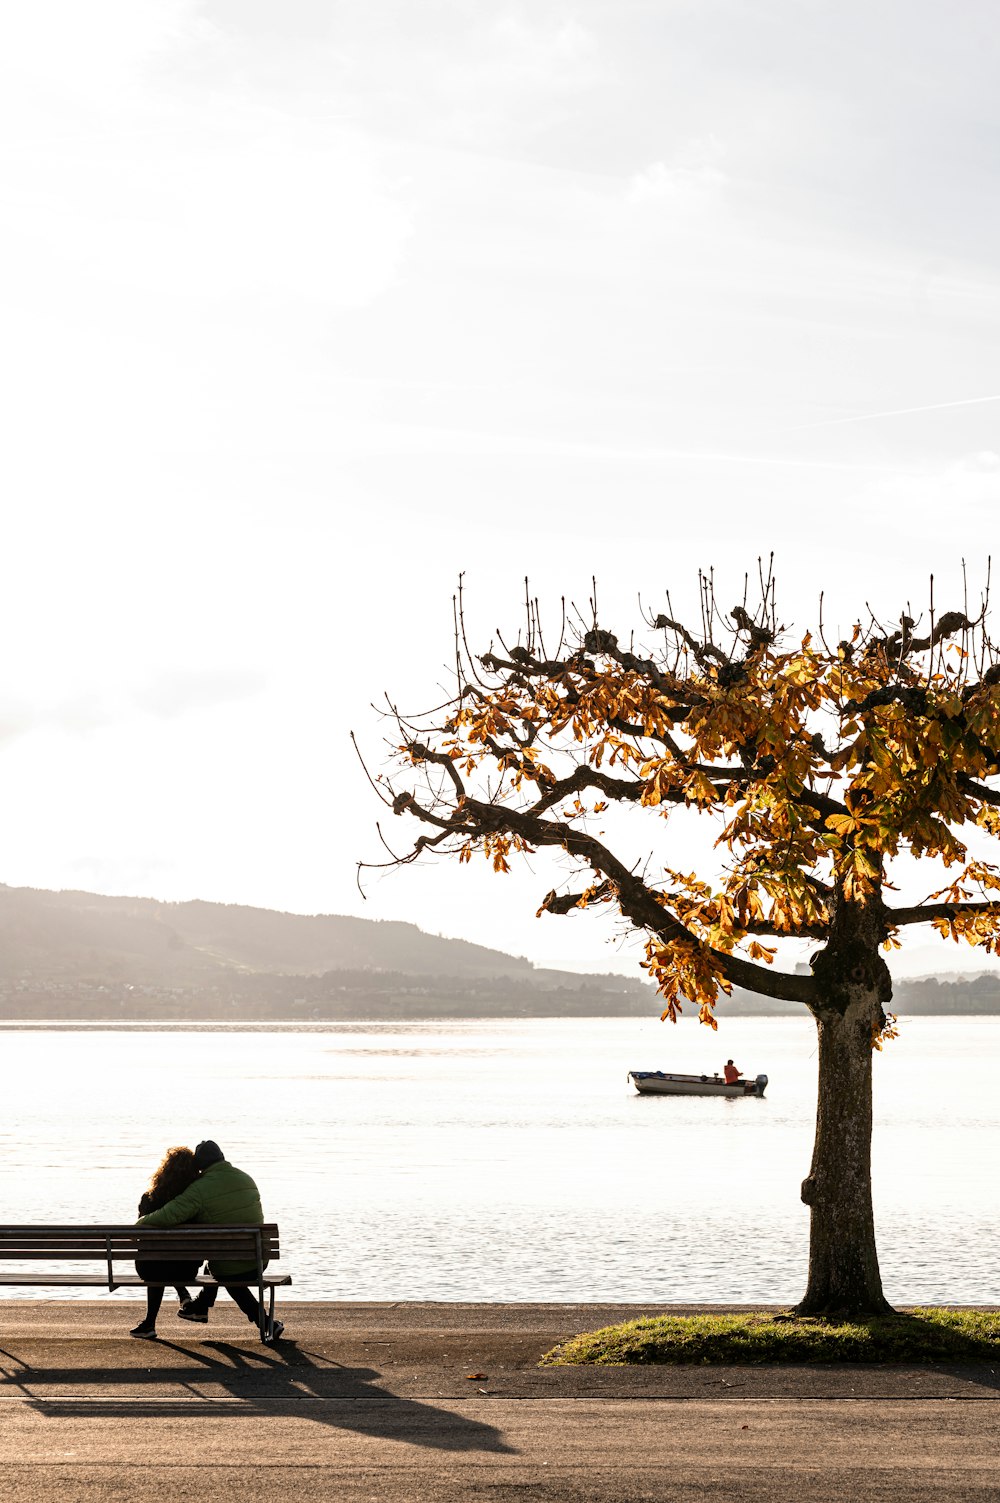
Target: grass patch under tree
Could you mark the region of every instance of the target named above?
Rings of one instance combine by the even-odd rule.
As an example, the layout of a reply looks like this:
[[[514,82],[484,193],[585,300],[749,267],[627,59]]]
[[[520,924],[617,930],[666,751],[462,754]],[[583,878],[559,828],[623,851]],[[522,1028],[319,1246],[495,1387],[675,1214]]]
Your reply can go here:
[[[573,1337],[543,1356],[543,1366],[566,1365],[833,1363],[990,1363],[1000,1360],[1000,1311],[925,1307],[902,1313],[868,1318],[806,1317],[765,1312],[739,1314],[682,1316],[668,1315],[644,1317]]]

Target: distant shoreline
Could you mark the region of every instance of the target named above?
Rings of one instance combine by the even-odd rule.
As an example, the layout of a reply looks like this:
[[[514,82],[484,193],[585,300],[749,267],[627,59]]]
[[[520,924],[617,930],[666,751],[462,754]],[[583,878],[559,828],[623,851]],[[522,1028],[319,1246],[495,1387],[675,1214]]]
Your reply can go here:
[[[196,1029],[202,1031],[262,1032],[273,1031],[320,1031],[327,1028],[402,1027],[429,1024],[498,1023],[543,1021],[620,1021],[630,1018],[657,1020],[656,1008],[632,1012],[525,1013],[501,1012],[466,1014],[435,1012],[417,1015],[409,1014],[321,1017],[256,1017],[156,1016],[127,1018],[119,1016],[7,1016],[0,1012],[0,1031],[144,1031]],[[805,1017],[807,1009],[803,1006],[787,1006],[778,1011],[741,1010],[718,1014],[720,1025],[746,1019]],[[1000,1006],[989,1010],[935,1011],[925,1010],[897,1013],[902,1023],[917,1017],[945,1017],[967,1019],[1000,1016]],[[681,1015],[697,1021],[697,1013]]]
[[[285,1025],[620,1017],[656,1018],[663,1004],[638,964],[633,974],[582,974],[535,966],[525,957],[421,931],[413,924],[340,915],[300,915],[200,901],[177,903],[67,891],[0,887],[0,1021],[23,1023]],[[1000,1016],[1000,967],[967,977],[898,978],[891,1009],[901,1016]],[[718,1002],[718,1018],[801,1015],[802,1005],[736,991]]]

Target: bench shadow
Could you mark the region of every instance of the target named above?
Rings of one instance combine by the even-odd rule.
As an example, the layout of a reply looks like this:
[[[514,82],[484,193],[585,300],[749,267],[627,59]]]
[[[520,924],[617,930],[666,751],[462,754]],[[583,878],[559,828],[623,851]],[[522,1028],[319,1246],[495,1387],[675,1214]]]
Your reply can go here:
[[[37,1368],[25,1363],[11,1351],[0,1351],[16,1370],[0,1367],[0,1392],[19,1395],[36,1412],[47,1417],[117,1417],[136,1424],[144,1418],[184,1418],[201,1425],[209,1412],[224,1412],[228,1422],[254,1418],[292,1404],[296,1416],[323,1426],[404,1441],[434,1449],[516,1454],[497,1427],[469,1419],[433,1404],[400,1397],[375,1382],[382,1375],[375,1369],[344,1367],[287,1339],[260,1350],[224,1341],[202,1342],[197,1348],[161,1339],[149,1345],[149,1353],[180,1354],[185,1362],[140,1369],[107,1367]],[[129,1390],[147,1386],[152,1382],[171,1383],[186,1391],[184,1398],[127,1396]],[[45,1388],[71,1385],[78,1390],[92,1384],[119,1389],[121,1394],[45,1394]],[[198,1379],[205,1379],[222,1390],[223,1410],[216,1406],[218,1396],[199,1391]]]

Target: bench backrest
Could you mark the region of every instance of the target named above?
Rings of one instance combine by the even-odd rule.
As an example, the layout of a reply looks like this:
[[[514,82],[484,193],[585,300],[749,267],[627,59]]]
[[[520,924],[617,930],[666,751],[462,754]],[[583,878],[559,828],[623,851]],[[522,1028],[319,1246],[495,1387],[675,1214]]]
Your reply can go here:
[[[258,1226],[217,1226],[205,1224],[191,1224],[168,1228],[148,1228],[131,1225],[38,1225],[0,1226],[0,1259],[119,1259],[166,1260],[185,1258],[258,1261],[276,1261],[279,1255],[278,1225],[268,1223]]]

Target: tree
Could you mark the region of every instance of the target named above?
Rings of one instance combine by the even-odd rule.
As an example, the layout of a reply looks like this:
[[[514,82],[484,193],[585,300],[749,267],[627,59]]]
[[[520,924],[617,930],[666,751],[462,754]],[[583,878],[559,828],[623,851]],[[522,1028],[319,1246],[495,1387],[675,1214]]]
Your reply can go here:
[[[777,621],[773,581],[761,572],[760,598],[751,612],[747,598],[723,618],[711,579],[701,578],[701,620],[696,630],[669,613],[642,618],[658,648],[639,652],[599,625],[595,591],[588,617],[562,628],[555,653],[546,653],[537,603],[526,597],[526,619],[517,644],[473,657],[466,644],[460,592],[456,602],[456,695],[440,711],[415,719],[396,716],[396,755],[406,786],[390,770],[375,781],[396,815],[415,817],[425,827],[398,863],[445,852],[466,863],[479,853],[503,873],[516,853],[561,851],[584,883],[545,895],[540,915],[611,904],[646,940],[645,966],[665,1000],[663,1018],[674,1021],[687,1001],[713,1029],[716,998],[733,986],[800,1003],[812,1013],[818,1032],[819,1085],[814,1157],[801,1191],[811,1222],[808,1282],[799,1313],[887,1312],[877,1258],[871,1194],[872,1051],[893,1035],[892,980],[883,954],[899,947],[899,930],[920,923],[994,953],[1000,934],[1000,870],[982,857],[1000,828],[1000,691],[1000,669],[984,625],[988,594],[975,621],[963,610],[933,615],[924,630],[906,613],[892,630],[871,619],[831,648],[820,630],[796,640]],[[661,820],[684,806],[711,821],[722,858],[702,877],[624,857],[627,810]],[[911,878],[915,859],[950,869],[941,887],[917,904],[889,904],[892,874]],[[816,941],[808,975],[770,968],[781,941]]]

